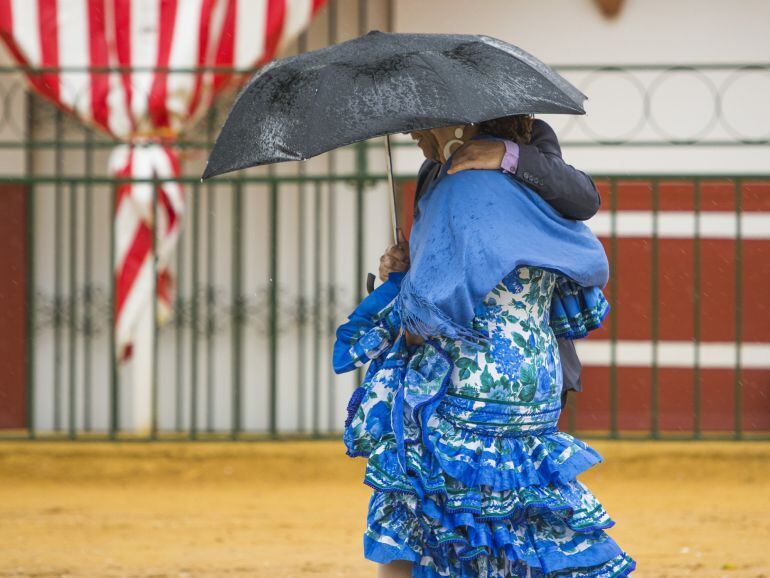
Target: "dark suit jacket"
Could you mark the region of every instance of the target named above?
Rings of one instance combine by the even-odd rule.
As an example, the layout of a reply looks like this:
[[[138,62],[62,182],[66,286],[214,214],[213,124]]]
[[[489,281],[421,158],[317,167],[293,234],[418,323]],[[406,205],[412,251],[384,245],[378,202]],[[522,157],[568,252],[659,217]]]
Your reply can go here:
[[[565,163],[562,158],[560,146],[553,130],[546,122],[540,119],[534,119],[531,144],[519,145],[519,159],[514,177],[520,180],[539,195],[566,218],[578,220],[587,220],[597,213],[600,205],[600,196],[593,180],[586,174]],[[582,368],[572,340],[558,339],[560,356],[563,372],[563,393],[570,389],[581,391],[580,373]],[[441,166],[438,162],[426,159],[418,174],[415,198],[415,212],[419,198],[426,192],[428,186],[437,176]]]

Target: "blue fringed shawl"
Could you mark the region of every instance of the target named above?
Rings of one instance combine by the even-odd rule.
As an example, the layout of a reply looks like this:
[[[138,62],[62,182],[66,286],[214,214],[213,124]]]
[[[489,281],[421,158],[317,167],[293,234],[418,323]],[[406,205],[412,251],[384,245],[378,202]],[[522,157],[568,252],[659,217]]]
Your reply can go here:
[[[395,305],[403,325],[412,332],[426,338],[438,335],[474,342],[483,342],[486,337],[470,327],[477,307],[485,297],[506,275],[517,267],[526,265],[547,269],[560,274],[551,307],[550,325],[558,337],[579,338],[599,325],[610,309],[600,289],[608,281],[608,262],[601,244],[585,223],[564,218],[537,194],[507,174],[491,170],[468,170],[447,176],[448,161],[419,203],[419,213],[415,220],[410,239],[411,267],[402,281]]]

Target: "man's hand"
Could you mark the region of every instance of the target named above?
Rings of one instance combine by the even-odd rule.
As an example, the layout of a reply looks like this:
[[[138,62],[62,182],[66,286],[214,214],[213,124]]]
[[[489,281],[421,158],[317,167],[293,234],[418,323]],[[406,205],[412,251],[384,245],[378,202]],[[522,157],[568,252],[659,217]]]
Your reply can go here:
[[[500,169],[501,163],[505,153],[505,145],[500,140],[473,140],[465,143],[454,152],[452,156],[452,164],[446,173],[453,174],[460,171],[470,169]]]
[[[379,272],[379,276],[382,282],[387,281],[388,277],[391,272],[403,272],[408,270],[410,265],[409,250],[409,245],[399,228],[399,237],[398,244],[390,246],[380,258]]]

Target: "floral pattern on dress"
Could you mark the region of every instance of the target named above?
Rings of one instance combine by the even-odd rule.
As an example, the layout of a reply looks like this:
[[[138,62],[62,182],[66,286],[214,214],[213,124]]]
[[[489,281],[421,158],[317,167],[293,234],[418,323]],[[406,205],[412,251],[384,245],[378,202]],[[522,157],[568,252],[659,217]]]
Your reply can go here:
[[[369,457],[364,482],[373,488],[364,537],[365,557],[383,563],[402,558],[413,562],[413,577],[619,578],[632,573],[636,563],[603,531],[614,524],[603,507],[575,476],[602,460],[597,451],[555,427],[559,416],[562,373],[555,336],[549,322],[552,293],[559,279],[556,273],[523,266],[507,275],[477,308],[472,327],[491,337],[483,348],[469,346],[461,341],[437,337],[412,350],[398,338],[384,356],[375,358],[351,402],[344,438],[349,454]]]
[[[481,351],[469,350],[461,341],[439,338],[442,348],[449,353],[456,366],[452,390],[481,399],[492,399],[523,402],[532,402],[556,398],[561,393],[562,375],[556,339],[549,325],[548,315],[557,274],[539,269],[524,267],[513,271],[503,279],[477,308],[472,326],[490,336],[488,345]]]

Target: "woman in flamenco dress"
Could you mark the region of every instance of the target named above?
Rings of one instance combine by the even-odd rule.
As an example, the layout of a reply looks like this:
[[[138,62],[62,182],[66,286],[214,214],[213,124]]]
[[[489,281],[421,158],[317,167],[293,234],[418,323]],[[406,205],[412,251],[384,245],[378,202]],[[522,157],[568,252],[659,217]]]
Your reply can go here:
[[[636,564],[605,531],[614,523],[602,506],[576,476],[602,460],[598,452],[556,427],[561,409],[562,372],[556,337],[581,338],[601,324],[609,309],[601,290],[608,278],[607,258],[600,243],[584,223],[566,219],[529,188],[501,170],[470,170],[449,174],[453,141],[502,137],[482,130],[483,124],[438,128],[412,135],[435,140],[442,164],[441,170],[419,201],[410,240],[410,267],[406,273],[395,273],[367,298],[338,330],[333,361],[338,373],[369,363],[364,379],[349,401],[344,437],[348,455],[368,458],[364,482],[373,488],[364,536],[364,557],[378,563],[379,577],[583,578],[618,578],[630,575]]]

